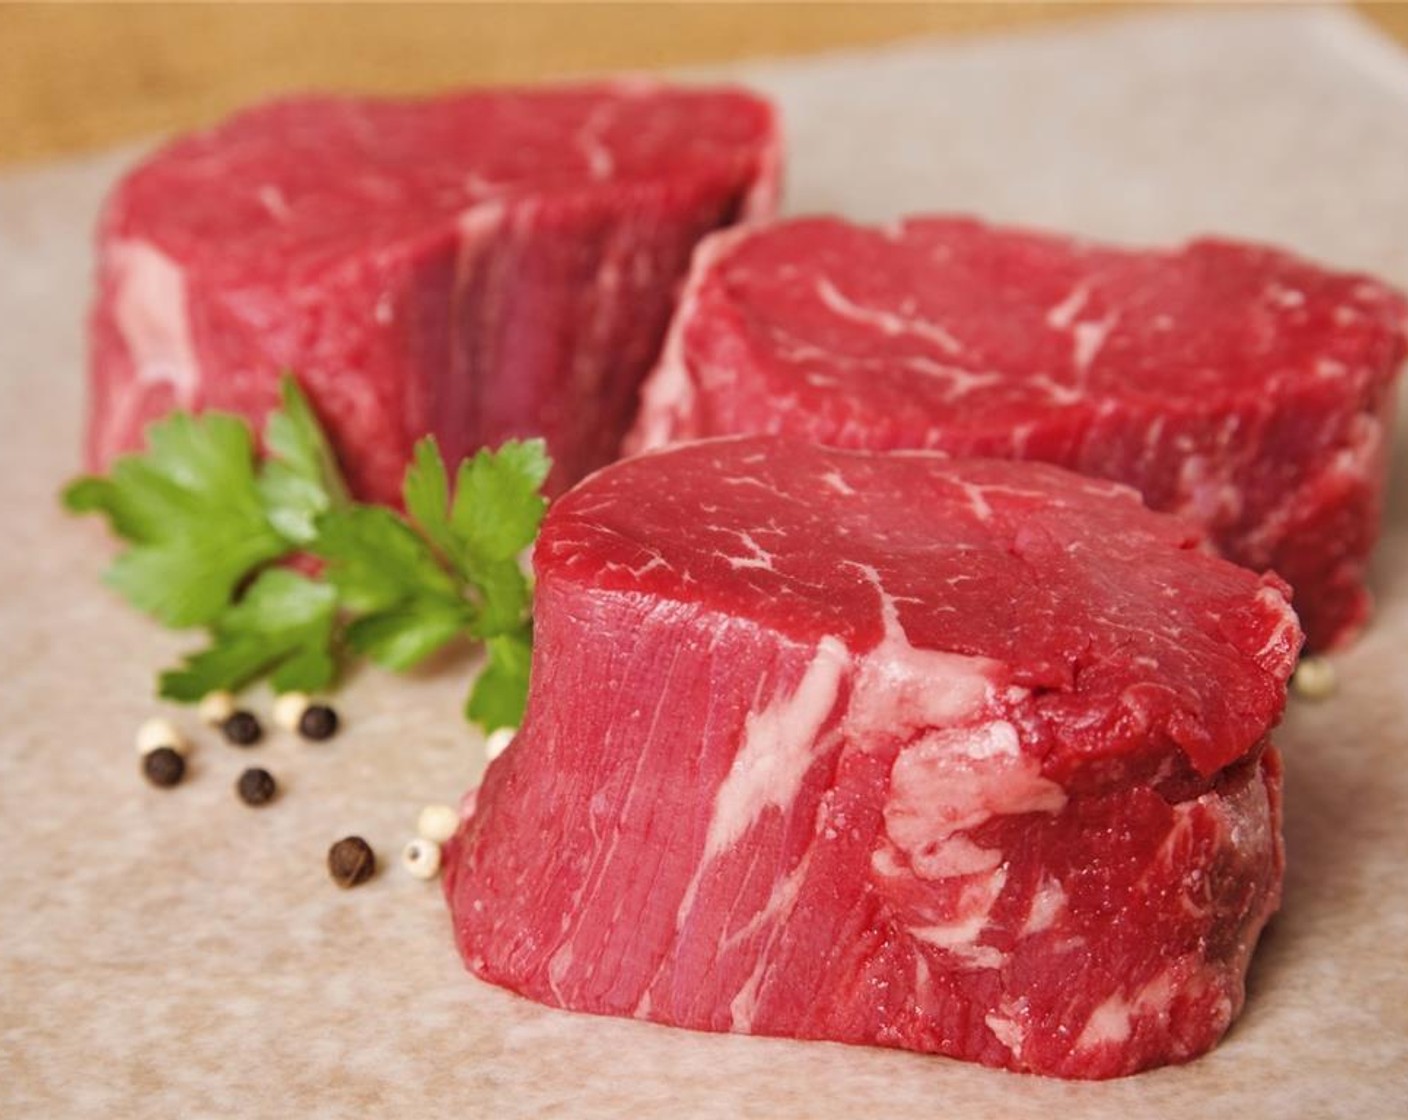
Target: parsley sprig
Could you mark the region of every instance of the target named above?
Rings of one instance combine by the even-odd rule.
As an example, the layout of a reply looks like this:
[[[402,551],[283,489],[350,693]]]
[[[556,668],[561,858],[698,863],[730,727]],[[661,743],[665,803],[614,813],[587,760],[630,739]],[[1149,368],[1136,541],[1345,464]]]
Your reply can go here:
[[[166,698],[189,703],[216,689],[236,690],[265,675],[277,691],[326,689],[348,655],[362,655],[394,671],[410,668],[452,642],[468,638],[484,642],[486,662],[467,699],[466,716],[488,730],[520,723],[526,697],[531,646],[531,587],[517,559],[535,537],[547,504],[540,491],[550,466],[542,440],[510,441],[495,451],[483,450],[460,464],[453,486],[433,436],[417,443],[402,489],[407,515],[350,500],[329,442],[294,378],[283,378],[280,403],[264,428],[265,457],[257,458],[249,426],[236,416],[177,412],[149,427],[147,451],[118,458],[106,477],[86,476],[67,486],[62,499],[71,512],[100,512],[127,545],[104,578],[134,605],[172,628],[206,627],[210,644],[160,676],[159,691]],[[284,565],[300,553],[323,561],[317,579]]]

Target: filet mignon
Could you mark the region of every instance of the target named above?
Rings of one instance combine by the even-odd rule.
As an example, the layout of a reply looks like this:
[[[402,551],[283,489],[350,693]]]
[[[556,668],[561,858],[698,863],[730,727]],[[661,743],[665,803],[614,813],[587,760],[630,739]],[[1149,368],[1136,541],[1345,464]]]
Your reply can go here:
[[[551,507],[536,548],[535,648],[527,719],[510,749],[490,765],[469,817],[448,849],[445,886],[463,958],[477,975],[549,1005],[689,1027],[900,1047],[1062,1077],[1105,1078],[1197,1056],[1215,1043],[1240,1009],[1250,952],[1280,896],[1280,763],[1269,739],[1302,638],[1283,585],[1201,551],[1195,526],[1145,509],[1132,490],[1041,464],[842,451],[764,436],[684,444],[607,467]]]
[[[774,113],[764,101],[736,89],[675,89],[640,81],[541,89],[474,92],[421,101],[305,96],[264,105],[164,147],[124,178],[108,201],[99,232],[98,298],[92,319],[89,463],[95,470],[140,444],[146,422],[174,407],[225,409],[258,419],[277,402],[277,378],[283,369],[295,370],[324,419],[357,496],[394,503],[413,440],[431,431],[452,463],[479,446],[533,433],[548,437],[558,488],[614,457],[635,407],[638,383],[657,355],[679,278],[699,237],[742,216],[766,215],[775,203],[779,153]]]
[[[1368,616],[1364,572],[1379,531],[1394,380],[1405,353],[1405,302],[1397,292],[1365,276],[1330,271],[1274,249],[1209,239],[1171,250],[1128,250],[958,218],[924,217],[874,229],[820,217],[716,236],[701,247],[661,365],[646,383],[643,410],[629,446],[638,449],[690,437],[755,432],[781,433],[843,447],[939,449],[955,455],[1034,459],[1135,486],[1155,509],[1186,514],[1204,525],[1223,555],[1258,571],[1273,568],[1294,586],[1297,611],[1314,648],[1348,642]]]

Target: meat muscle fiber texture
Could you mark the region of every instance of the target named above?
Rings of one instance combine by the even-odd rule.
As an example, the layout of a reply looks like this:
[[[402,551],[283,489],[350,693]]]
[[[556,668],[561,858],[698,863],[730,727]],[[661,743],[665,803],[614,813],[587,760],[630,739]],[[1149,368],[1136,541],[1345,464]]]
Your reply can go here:
[[[1351,640],[1369,614],[1363,575],[1380,527],[1394,380],[1405,354],[1405,304],[1400,294],[1364,276],[1332,272],[1274,249],[1209,239],[1176,249],[1132,251],[957,218],[925,217],[874,229],[825,218],[792,221],[751,232],[720,235],[702,245],[662,363],[645,385],[642,413],[628,447],[638,449],[685,438],[748,432],[781,433],[848,448],[935,448],[952,454],[1040,460],[1135,486],[1153,508],[1187,515],[1204,525],[1224,555],[1257,571],[1273,568],[1294,586],[1296,607],[1313,648],[1329,648]]]
[[[550,508],[536,551],[535,647],[528,715],[510,749],[491,764],[447,856],[445,887],[462,956],[477,975],[548,1005],[696,1028],[899,1047],[1073,1079],[1110,1077],[1194,1057],[1216,1043],[1242,1006],[1246,968],[1261,928],[1278,903],[1282,870],[1279,761],[1269,739],[1302,638],[1283,585],[1199,550],[1195,527],[1143,508],[1133,490],[1040,464],[842,451],[763,436],[692,443],[604,468]]]
[[[220,408],[258,419],[276,404],[280,370],[295,370],[325,422],[356,494],[393,503],[413,441],[430,431],[453,462],[482,445],[531,434],[545,435],[556,461],[555,488],[614,458],[636,404],[637,385],[657,356],[680,276],[699,237],[744,216],[765,216],[775,204],[779,151],[770,105],[738,89],[681,89],[636,81],[569,87],[471,92],[419,102],[316,96],[269,103],[164,147],[123,179],[106,205],[99,231],[98,297],[92,318],[89,461],[93,469],[140,445],[145,424],[173,408]]]

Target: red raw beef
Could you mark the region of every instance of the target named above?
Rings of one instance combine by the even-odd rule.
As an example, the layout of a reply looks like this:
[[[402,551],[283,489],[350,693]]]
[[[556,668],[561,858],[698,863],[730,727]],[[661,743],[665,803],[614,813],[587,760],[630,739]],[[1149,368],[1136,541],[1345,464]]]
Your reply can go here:
[[[1302,637],[1283,585],[1199,550],[1196,526],[1143,508],[1133,490],[1040,464],[844,451],[764,436],[689,443],[607,467],[551,507],[536,550],[536,635],[528,716],[510,749],[490,765],[469,817],[448,849],[445,886],[462,955],[477,975],[546,1004],[688,1027],[900,1047],[1067,1078],[1106,1078],[1196,1056],[1215,1044],[1240,1009],[1251,950],[1280,897],[1280,762],[1269,742]]]
[[[769,214],[776,202],[779,149],[773,110],[761,100],[737,89],[678,89],[637,81],[572,87],[465,93],[421,102],[309,96],[268,104],[166,146],[125,178],[106,205],[99,234],[98,300],[92,319],[90,466],[102,469],[117,453],[139,447],[146,423],[174,407],[227,409],[257,419],[276,404],[281,369],[296,371],[325,421],[357,495],[394,503],[413,440],[432,431],[452,462],[482,445],[530,434],[546,435],[557,463],[553,484],[560,488],[613,457],[634,410],[639,380],[657,357],[678,282],[699,237],[742,217]]]
[[[920,218],[874,229],[822,217],[718,236],[702,245],[662,363],[645,385],[642,413],[629,446],[635,450],[685,438],[747,432],[783,433],[846,448],[935,448],[955,455],[1034,459],[1135,486],[1154,509],[1182,513],[1203,524],[1224,555],[1255,570],[1273,568],[1294,586],[1296,606],[1312,646],[1325,649],[1349,641],[1368,617],[1365,566],[1379,532],[1394,379],[1405,354],[1405,303],[1398,293],[1364,276],[1331,272],[1270,248],[1207,240],[1173,250],[1131,251],[955,218]]]

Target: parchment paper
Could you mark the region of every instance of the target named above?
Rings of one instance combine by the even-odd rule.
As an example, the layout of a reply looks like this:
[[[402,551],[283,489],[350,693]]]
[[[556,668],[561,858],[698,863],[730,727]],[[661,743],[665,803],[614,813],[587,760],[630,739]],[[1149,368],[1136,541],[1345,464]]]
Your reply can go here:
[[[353,893],[334,890],[322,869],[328,843],[359,831],[391,862],[425,802],[453,800],[482,768],[482,747],[457,716],[469,662],[452,660],[407,682],[368,670],[339,696],[348,730],[320,747],[279,734],[246,755],[201,732],[186,785],[160,793],[140,780],[130,735],[152,704],[152,674],[184,645],[125,607],[97,581],[111,550],[97,523],[75,523],[58,513],[53,495],[77,465],[90,228],[100,195],[129,157],[120,154],[0,179],[0,795],[0,1116],[776,1116],[851,1117],[1408,1116],[1408,471],[1402,438],[1375,583],[1382,604],[1372,631],[1338,662],[1343,688],[1329,703],[1294,705],[1279,737],[1286,754],[1289,869],[1285,906],[1256,958],[1247,1010],[1223,1046],[1194,1064],[1108,1084],[1066,1084],[882,1050],[701,1034],[549,1011],[469,978],[454,952],[437,886],[414,881],[393,866]],[[909,210],[950,208],[1144,242],[1211,230],[1273,240],[1408,284],[1408,61],[1342,11],[1266,10],[1155,14],[1003,40],[932,44],[733,71],[782,100],[791,142],[790,209],[880,218]],[[256,758],[283,783],[281,799],[259,811],[238,803],[231,783]]]

